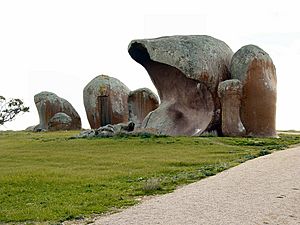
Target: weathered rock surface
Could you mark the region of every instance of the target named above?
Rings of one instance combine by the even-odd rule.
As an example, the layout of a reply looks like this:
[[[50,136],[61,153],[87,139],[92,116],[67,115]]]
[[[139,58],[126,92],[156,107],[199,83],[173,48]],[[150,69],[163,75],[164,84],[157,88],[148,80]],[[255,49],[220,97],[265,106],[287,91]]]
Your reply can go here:
[[[48,125],[48,130],[54,131],[61,130],[71,130],[72,128],[72,121],[71,117],[64,113],[60,112],[58,113],[57,113],[49,120]]]
[[[147,115],[158,107],[159,103],[158,97],[149,89],[147,88],[143,88],[130,92],[128,99],[129,119],[129,121],[133,121],[136,127],[141,127],[141,125],[143,121]]]
[[[128,97],[130,90],[121,82],[118,79],[104,75],[101,75],[96,77],[91,81],[87,84],[83,91],[84,104],[88,120],[91,128],[95,129],[108,124],[116,124],[126,122],[128,121]]]
[[[240,112],[242,92],[242,85],[240,81],[235,79],[231,79],[233,80],[227,80],[220,83],[218,89],[218,93],[221,100],[222,112],[222,131],[223,135],[228,136],[244,136],[245,134],[245,129],[241,121],[240,116]]]
[[[163,37],[154,39],[134,40],[129,44],[128,51],[132,58],[143,66],[147,71],[158,91],[161,102],[160,106],[146,117],[143,123],[142,127],[156,129],[167,135],[192,135],[196,132],[202,133],[206,131],[221,130],[220,113],[220,101],[217,92],[218,84],[222,81],[230,78],[229,66],[233,52],[224,42],[208,36],[193,35],[195,36],[179,36]]]
[[[248,45],[243,47],[235,53],[232,59],[230,70],[232,75],[232,78],[240,80],[243,86],[243,92],[241,100],[241,120],[246,130],[246,135],[251,136],[273,137],[277,136],[275,127],[276,107],[277,85],[276,70],[271,58],[265,51],[258,47],[253,45]]]
[[[48,124],[51,118],[57,113],[61,112],[67,114],[72,120],[72,121],[69,127],[71,130],[81,129],[81,119],[79,115],[70,103],[66,100],[62,98],[61,98],[55,94],[50,92],[42,92],[40,93],[35,95],[34,98],[35,104],[37,108],[39,116],[40,122],[38,126],[36,126],[35,130],[48,130]]]
[[[129,132],[133,131],[135,127],[135,123],[131,121],[130,121],[126,123],[121,123],[114,125],[114,129],[115,133],[124,132]]]

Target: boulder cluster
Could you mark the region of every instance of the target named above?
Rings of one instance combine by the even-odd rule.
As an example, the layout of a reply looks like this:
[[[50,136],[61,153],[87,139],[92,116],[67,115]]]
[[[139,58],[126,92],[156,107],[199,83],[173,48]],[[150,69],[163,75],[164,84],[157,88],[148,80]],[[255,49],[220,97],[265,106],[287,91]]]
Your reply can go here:
[[[198,135],[211,132],[227,136],[251,136],[276,137],[275,121],[276,109],[276,70],[271,58],[265,51],[255,45],[246,45],[234,53],[227,44],[222,41],[209,36],[201,35],[193,35],[191,36],[174,36],[151,39],[133,40],[129,45],[128,51],[132,58],[139,63],[146,69],[158,92],[161,102],[158,108],[145,118],[142,127],[157,129],[167,135]]]
[[[83,137],[102,136],[111,136],[117,133],[124,132],[130,132],[137,128],[141,127],[142,122],[147,115],[158,107],[159,103],[158,97],[149,89],[145,88],[138,89],[131,92],[127,86],[117,79],[106,75],[101,75],[96,77],[87,84],[83,91],[83,99],[87,117],[92,130],[83,131],[79,136]],[[39,114],[40,122],[37,126],[29,127],[28,130],[40,131],[71,130],[77,130],[81,129],[81,120],[79,115],[70,103],[66,100],[57,96],[56,94],[49,92],[42,92],[34,96],[34,100]]]
[[[83,91],[83,99],[87,117],[92,130],[82,132],[81,136],[87,137],[94,136],[110,136],[120,132],[130,132],[138,130],[151,130],[164,135],[200,135],[206,133],[215,133],[221,136],[238,136],[277,137],[275,126],[277,83],[275,67],[270,56],[262,49],[254,45],[246,45],[234,53],[227,44],[222,41],[209,36],[201,35],[191,35],[189,36],[173,36],[150,39],[134,40],[129,44],[128,51],[131,57],[145,68],[157,90],[159,98],[149,89],[143,88],[132,91],[118,79],[104,75],[97,76],[87,84]],[[69,102],[50,92],[41,92],[34,97],[40,118],[40,124],[36,126],[34,130],[60,130],[81,129],[81,119],[76,111]]]

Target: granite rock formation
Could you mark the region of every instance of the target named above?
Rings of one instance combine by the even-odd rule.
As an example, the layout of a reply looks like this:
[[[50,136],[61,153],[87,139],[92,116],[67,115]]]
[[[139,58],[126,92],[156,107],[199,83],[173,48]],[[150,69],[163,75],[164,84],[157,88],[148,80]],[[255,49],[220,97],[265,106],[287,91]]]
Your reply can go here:
[[[63,130],[71,130],[72,128],[72,121],[71,117],[64,113],[60,112],[58,113],[57,113],[49,120],[48,125],[48,130],[52,131]]]
[[[275,119],[276,115],[276,98],[277,94],[276,87],[277,85],[276,70],[271,58],[265,51],[258,47],[253,45],[247,45],[237,51],[232,58],[230,69],[231,74],[233,79],[237,79],[241,81],[243,87],[242,91],[240,115],[243,124],[246,130],[246,136],[265,137],[276,137]]]
[[[228,136],[244,136],[245,134],[245,129],[242,122],[241,121],[240,116],[240,112],[242,92],[242,87],[243,87],[240,81],[235,79],[231,79],[233,80],[227,80],[220,83],[218,89],[218,93],[221,100],[222,111],[221,116],[222,114],[222,131],[223,135]]]
[[[158,108],[149,114],[143,122],[142,127],[157,129],[163,134],[172,135],[192,135],[196,133],[215,131],[221,132],[220,100],[217,92],[219,83],[230,78],[229,66],[233,52],[225,43],[219,40],[208,36],[196,35],[192,36],[176,36],[164,37],[153,39],[134,40],[129,44],[128,51],[132,58],[143,66],[147,71],[158,92],[161,102]]]
[[[128,97],[130,90],[121,82],[118,79],[104,75],[101,75],[96,77],[91,81],[87,84],[83,91],[84,104],[88,120],[92,130],[109,124],[116,124],[126,122],[128,122]]]
[[[129,121],[135,122],[134,123],[136,127],[141,127],[142,123],[144,119],[147,115],[158,107],[159,103],[158,97],[149,89],[147,88],[143,88],[130,92],[128,99],[129,119]]]
[[[70,131],[71,130],[81,129],[81,119],[79,115],[70,103],[66,100],[62,98],[61,98],[55,94],[50,92],[43,92],[39,93],[34,96],[34,101],[38,111],[40,122],[35,128],[35,130],[48,130],[48,124],[50,120],[55,114],[60,112],[64,113],[70,117],[72,121],[69,127]]]

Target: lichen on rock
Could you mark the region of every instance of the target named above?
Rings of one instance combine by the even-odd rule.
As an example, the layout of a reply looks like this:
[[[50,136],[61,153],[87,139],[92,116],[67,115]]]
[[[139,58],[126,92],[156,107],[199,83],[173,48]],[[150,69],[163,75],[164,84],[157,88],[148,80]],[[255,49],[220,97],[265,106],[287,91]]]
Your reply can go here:
[[[63,130],[71,130],[72,128],[72,118],[68,115],[66,113],[58,112],[49,120],[48,125],[48,130],[52,131]]]
[[[164,37],[153,39],[133,40],[129,45],[128,51],[132,58],[143,66],[147,71],[158,92],[161,102],[160,106],[145,118],[142,127],[147,128],[159,129],[163,134],[172,135],[191,135],[200,130],[199,134],[206,131],[221,130],[220,111],[220,101],[217,92],[219,82],[230,78],[229,70],[229,66],[233,52],[225,43],[217,39],[203,35],[193,35],[189,36],[176,36]]]

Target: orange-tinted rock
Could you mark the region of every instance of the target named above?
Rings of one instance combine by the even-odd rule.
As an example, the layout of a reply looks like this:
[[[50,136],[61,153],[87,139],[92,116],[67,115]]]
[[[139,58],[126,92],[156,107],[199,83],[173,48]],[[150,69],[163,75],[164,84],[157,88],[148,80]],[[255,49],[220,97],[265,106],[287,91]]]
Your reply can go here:
[[[115,78],[104,75],[101,75],[96,77],[91,81],[87,84],[83,91],[84,104],[88,120],[90,125],[92,129],[96,129],[100,127],[104,126],[108,124],[113,124],[124,123],[128,122],[128,96],[130,91],[127,86]]]
[[[230,78],[229,70],[229,66],[233,52],[224,42],[208,36],[193,35],[195,36],[178,36],[164,37],[153,39],[135,40],[130,43],[128,51],[132,58],[143,66],[147,71],[158,92],[161,102],[158,108],[148,115],[143,122],[142,127],[158,130],[160,133],[170,135],[193,135],[196,133],[208,132],[217,130],[221,131],[220,108],[220,101],[217,92],[219,82]]]
[[[240,81],[235,79],[231,80],[227,80],[220,83],[218,89],[218,93],[221,100],[222,112],[222,131],[223,135],[228,136],[244,136],[245,134],[245,129],[241,121],[240,116],[240,112],[242,92],[242,85]]]
[[[70,130],[75,129],[73,130],[80,129],[81,129],[81,119],[79,115],[71,104],[66,100],[62,98],[61,98],[55,94],[50,92],[42,92],[40,93],[35,95],[34,98],[35,104],[37,108],[39,116],[40,122],[35,128],[35,130],[48,130],[48,124],[51,118],[57,113],[61,112],[66,114],[70,117],[72,121],[69,127]]]
[[[129,122],[130,121],[134,122],[136,128],[140,127],[144,119],[147,115],[158,107],[159,103],[158,97],[149,89],[147,88],[142,88],[134,91],[130,92],[128,99],[129,118]]]
[[[241,120],[246,130],[246,134],[249,136],[268,137],[277,137],[275,124],[276,114],[276,101],[277,91],[276,87],[277,85],[276,70],[271,58],[267,53],[258,47],[253,45],[249,45],[243,47],[235,53],[232,59],[230,71],[231,69],[232,78],[240,80],[243,86],[243,92],[241,102]]]

